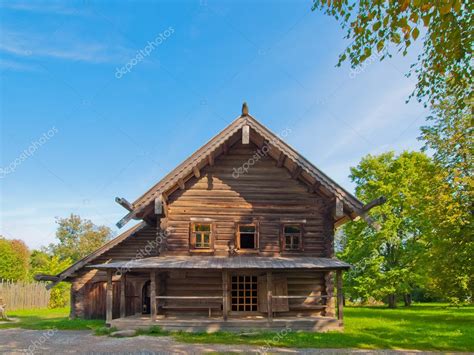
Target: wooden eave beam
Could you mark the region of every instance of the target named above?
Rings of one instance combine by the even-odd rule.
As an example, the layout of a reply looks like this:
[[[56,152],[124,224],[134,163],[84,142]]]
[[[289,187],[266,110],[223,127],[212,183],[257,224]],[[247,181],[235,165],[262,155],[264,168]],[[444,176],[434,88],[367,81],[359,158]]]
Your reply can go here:
[[[276,163],[276,166],[280,168],[282,167],[286,158],[285,154],[282,152],[280,152],[278,159]]]
[[[185,188],[185,183],[183,179],[181,178],[179,178],[178,181],[178,185],[181,190],[184,190]]]
[[[227,141],[223,143],[223,154],[228,154],[229,150],[229,146],[227,142]]]
[[[208,162],[210,166],[214,166],[214,156],[212,152],[208,155]]]
[[[193,171],[195,178],[200,178],[201,175],[200,172],[199,168],[196,166],[194,166],[193,169]]]
[[[129,211],[129,212],[133,211],[133,205],[128,201],[124,198],[116,197],[115,200],[117,203]]]
[[[301,175],[303,171],[303,169],[298,165],[297,164],[291,173],[291,177],[294,179],[298,179]]]

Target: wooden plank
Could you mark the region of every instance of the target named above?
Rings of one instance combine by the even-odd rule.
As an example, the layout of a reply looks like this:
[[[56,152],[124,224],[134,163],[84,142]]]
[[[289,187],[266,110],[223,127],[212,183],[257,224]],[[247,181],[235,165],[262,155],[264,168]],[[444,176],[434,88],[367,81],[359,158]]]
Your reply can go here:
[[[248,125],[244,125],[242,128],[242,144],[244,144],[246,145],[250,143],[250,127]]]
[[[229,299],[228,294],[229,296],[228,285],[229,276],[227,270],[223,270],[222,274],[222,278],[223,306],[223,319],[226,321],[228,317],[229,307]]]
[[[107,270],[107,274],[106,295],[106,324],[110,325],[112,321],[113,303],[113,295],[112,274],[113,270]]]
[[[121,276],[120,287],[120,317],[123,318],[126,316],[126,275],[124,272]]]
[[[343,201],[338,197],[336,197],[335,200],[335,210],[334,215],[335,219],[338,219],[343,217],[344,216],[343,205]]]
[[[267,275],[267,318],[270,323],[273,319],[273,308],[272,304],[273,302],[272,293],[273,287],[272,272],[268,270]]]
[[[154,270],[150,272],[150,317],[152,322],[156,321],[157,313],[156,291],[156,270],[155,272]]]

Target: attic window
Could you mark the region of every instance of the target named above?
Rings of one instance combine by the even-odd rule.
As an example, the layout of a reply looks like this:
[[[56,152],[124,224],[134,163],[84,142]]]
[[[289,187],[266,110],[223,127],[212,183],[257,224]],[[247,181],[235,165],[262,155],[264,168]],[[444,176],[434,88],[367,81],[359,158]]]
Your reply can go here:
[[[195,249],[211,249],[212,243],[212,225],[208,223],[191,223],[191,238],[190,242],[191,246]]]
[[[246,225],[238,225],[237,245],[239,249],[248,250],[254,250],[258,248],[258,238],[257,229],[255,224],[250,224]]]

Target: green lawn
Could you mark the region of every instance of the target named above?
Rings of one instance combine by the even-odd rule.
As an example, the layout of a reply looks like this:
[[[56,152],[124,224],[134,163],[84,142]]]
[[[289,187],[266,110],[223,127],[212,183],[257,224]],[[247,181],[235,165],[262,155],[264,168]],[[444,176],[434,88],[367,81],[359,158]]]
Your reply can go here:
[[[57,309],[41,309],[25,310],[11,311],[7,312],[8,316],[13,319],[10,322],[0,323],[0,329],[11,328],[15,328],[34,329],[38,330],[55,328],[59,330],[91,330],[104,326],[105,322],[101,320],[85,320],[79,319],[71,320],[68,318],[69,312],[69,308],[61,308]]]
[[[276,333],[261,333],[254,335],[241,335],[223,332],[211,334],[193,333],[172,333],[177,340],[192,343],[250,344],[268,346],[330,348],[398,349],[438,350],[443,351],[474,351],[474,306],[456,307],[449,307],[444,304],[418,304],[407,308],[402,307],[394,310],[381,307],[345,307],[345,332],[314,333],[296,332],[279,337]],[[54,327],[61,329],[94,329],[103,326],[103,321],[67,320],[67,309],[61,310],[43,310],[10,312],[10,316],[17,317],[21,320],[16,323],[0,324],[0,328],[11,327],[18,327],[34,329],[44,329]],[[150,334],[163,335],[163,332],[150,332]]]

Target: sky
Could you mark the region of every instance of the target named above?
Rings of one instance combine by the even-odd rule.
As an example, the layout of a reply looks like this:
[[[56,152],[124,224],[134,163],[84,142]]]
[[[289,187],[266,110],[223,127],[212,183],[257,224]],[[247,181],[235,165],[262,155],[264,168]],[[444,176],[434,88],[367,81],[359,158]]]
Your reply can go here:
[[[354,72],[347,63],[336,68],[338,56],[349,43],[344,32],[333,18],[311,11],[311,1],[224,1],[202,0],[178,1],[138,1],[18,2],[1,0],[0,5],[0,235],[25,241],[30,248],[38,248],[55,241],[56,220],[74,213],[120,233],[115,224],[127,211],[113,201],[117,195],[133,201],[167,173],[240,115],[242,102],[248,102],[250,114],[276,133],[287,131],[286,141],[319,168],[352,193],[355,185],[349,179],[350,170],[367,154],[420,149],[419,128],[424,122],[426,110],[414,100],[405,103],[415,85],[415,79],[404,76],[415,59],[415,53],[404,57],[396,54],[389,60],[370,59]]]

